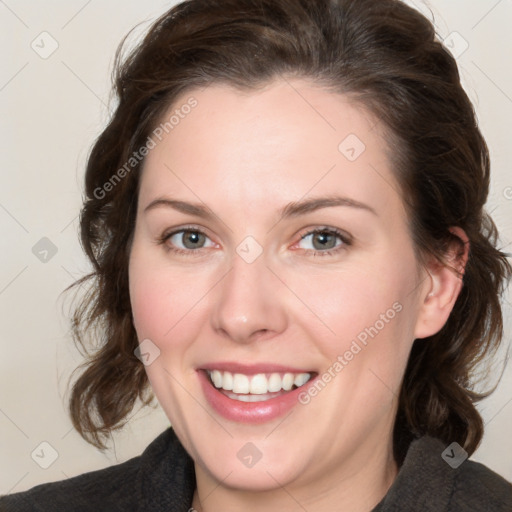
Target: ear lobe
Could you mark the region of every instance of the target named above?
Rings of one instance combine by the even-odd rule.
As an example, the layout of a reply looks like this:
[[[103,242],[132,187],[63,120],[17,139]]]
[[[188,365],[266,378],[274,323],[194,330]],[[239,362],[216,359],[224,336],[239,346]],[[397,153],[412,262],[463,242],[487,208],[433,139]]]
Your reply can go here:
[[[429,278],[425,282],[420,298],[420,307],[415,332],[415,338],[423,338],[431,336],[440,331],[447,321],[463,286],[463,277],[469,254],[469,239],[463,230],[457,226],[449,229],[463,243],[453,242],[445,256],[446,266],[434,258],[428,265],[426,269]]]

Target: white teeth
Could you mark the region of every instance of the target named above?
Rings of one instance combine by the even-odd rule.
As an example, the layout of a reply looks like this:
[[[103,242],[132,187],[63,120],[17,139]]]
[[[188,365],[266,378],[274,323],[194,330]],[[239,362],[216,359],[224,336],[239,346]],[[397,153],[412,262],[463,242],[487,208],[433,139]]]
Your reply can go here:
[[[216,370],[214,370],[211,375],[212,382],[214,383],[215,387],[219,388],[222,387],[223,381],[223,377],[220,371]]]
[[[224,393],[230,398],[236,400],[244,402],[260,402],[268,400],[274,397],[274,395],[264,394],[237,394],[229,392]]]
[[[276,373],[273,373],[268,380],[268,391],[271,392],[276,392],[281,390],[282,386],[282,380],[280,375]]]
[[[249,379],[246,375],[242,374],[233,374],[233,392],[240,394],[245,394],[249,393]]]
[[[250,385],[250,394],[263,394],[267,393],[267,380],[264,374],[257,374],[252,377]]]
[[[221,387],[225,390],[229,391],[233,390],[233,376],[232,374],[228,372],[224,372],[223,376],[223,380],[219,386],[217,387]]]
[[[227,396],[246,395],[265,395],[269,393],[274,393],[282,390],[287,391],[291,390],[295,386],[300,387],[310,380],[312,374],[308,373],[298,373],[300,374],[287,373],[281,374],[277,373],[273,373],[268,376],[262,373],[250,376],[239,373],[233,373],[225,371],[214,370],[208,372],[211,380],[216,388],[221,388],[226,391],[233,391]],[[240,398],[243,401],[260,401],[255,397],[246,399]],[[268,399],[262,396],[261,400]]]
[[[311,375],[303,373],[298,375],[297,375],[294,380],[294,384],[298,387],[302,386],[304,384],[309,380],[310,376]]]
[[[292,389],[294,382],[294,377],[295,376],[290,373],[286,373],[283,378],[282,385],[283,389],[287,391]]]

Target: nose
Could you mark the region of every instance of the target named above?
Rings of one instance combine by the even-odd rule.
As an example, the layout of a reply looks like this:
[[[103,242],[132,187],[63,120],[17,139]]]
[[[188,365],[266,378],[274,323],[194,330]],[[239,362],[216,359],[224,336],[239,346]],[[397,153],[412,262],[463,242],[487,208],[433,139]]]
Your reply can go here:
[[[212,327],[217,333],[238,343],[246,344],[259,339],[269,339],[284,331],[287,325],[287,317],[284,305],[282,286],[271,270],[266,265],[263,255],[253,262],[249,264],[236,254],[231,269],[219,284],[219,294],[211,318]]]

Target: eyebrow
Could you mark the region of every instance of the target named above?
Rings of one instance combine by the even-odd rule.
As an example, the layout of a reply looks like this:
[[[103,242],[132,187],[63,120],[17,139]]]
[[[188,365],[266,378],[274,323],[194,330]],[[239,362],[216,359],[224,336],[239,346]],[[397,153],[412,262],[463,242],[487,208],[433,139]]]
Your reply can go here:
[[[323,208],[340,207],[349,207],[363,211],[366,211],[378,216],[374,208],[366,204],[356,200],[340,196],[327,196],[308,199],[289,203],[279,211],[279,220],[300,216]],[[167,207],[172,208],[185,214],[193,215],[202,218],[209,219],[215,216],[211,210],[203,204],[198,203],[194,203],[162,197],[154,200],[144,209],[144,213],[159,207]]]

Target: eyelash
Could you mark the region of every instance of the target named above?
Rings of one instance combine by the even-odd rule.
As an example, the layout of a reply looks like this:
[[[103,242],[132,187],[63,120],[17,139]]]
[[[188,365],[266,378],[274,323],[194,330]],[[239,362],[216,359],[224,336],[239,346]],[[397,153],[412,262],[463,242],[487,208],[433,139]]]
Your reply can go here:
[[[313,257],[321,256],[322,257],[335,255],[352,244],[351,236],[335,228],[327,227],[323,227],[308,231],[300,236],[300,241],[311,235],[320,234],[336,235],[343,242],[338,247],[324,251],[308,249],[304,249],[306,255],[310,255],[312,253]],[[174,235],[187,232],[197,233],[208,238],[208,235],[203,231],[195,226],[185,226],[169,233],[165,233],[157,239],[157,243],[164,246],[166,251],[181,255],[196,257],[201,255],[201,248],[188,250],[169,246],[166,242]]]
[[[338,255],[337,254],[341,251],[346,249],[352,242],[350,237],[345,233],[335,228],[325,227],[317,228],[306,232],[305,234],[301,235],[301,240],[311,235],[320,234],[318,233],[325,234],[333,235],[341,240],[342,244],[333,249],[322,251],[312,249],[308,249],[304,250],[308,256],[311,252],[314,257],[321,256],[321,257]]]

